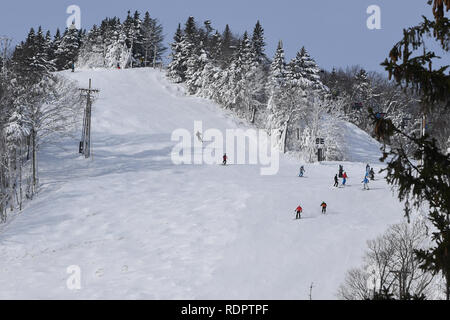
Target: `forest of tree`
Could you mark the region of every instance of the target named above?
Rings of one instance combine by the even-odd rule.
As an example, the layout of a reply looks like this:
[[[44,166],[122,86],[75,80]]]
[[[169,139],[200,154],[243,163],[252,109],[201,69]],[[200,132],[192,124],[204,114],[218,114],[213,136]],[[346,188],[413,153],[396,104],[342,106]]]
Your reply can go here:
[[[189,17],[184,26],[179,24],[171,45],[171,60],[166,74],[176,83],[184,83],[189,93],[214,100],[225,108],[233,110],[239,117],[278,136],[278,144],[283,152],[299,152],[306,161],[317,161],[316,138],[325,138],[325,155],[327,160],[345,160],[345,153],[338,121],[343,120],[351,122],[375,137],[373,121],[370,117],[370,109],[380,118],[389,118],[398,126],[412,133],[421,133],[422,117],[418,96],[413,93],[404,91],[382,74],[367,71],[357,66],[331,71],[322,70],[304,47],[301,47],[296,56],[290,61],[286,61],[282,40],[279,43],[273,59],[268,58],[265,51],[264,29],[258,20],[252,34],[245,32],[241,37],[232,33],[228,24],[222,32],[212,27],[211,21],[206,21],[201,25],[197,24],[194,17]],[[427,132],[438,140],[439,147],[444,150],[450,147],[450,114],[441,108],[448,117],[442,117],[442,113],[436,113],[427,119]],[[401,135],[396,135],[388,142],[394,145],[403,143]]]
[[[21,42],[13,51],[11,64],[27,68],[33,68],[37,71],[49,72],[66,70],[75,67],[104,67],[108,68],[120,66],[122,68],[151,66],[155,63],[160,64],[164,53],[167,49],[164,45],[164,41],[162,25],[147,12],[142,19],[140,14],[137,10],[132,16],[130,11],[122,24],[117,17],[104,19],[99,26],[94,25],[90,31],[76,29],[74,25],[67,29],[62,34],[58,28],[53,38],[50,31],[44,32],[40,26],[37,31],[32,27],[25,41]]]
[[[341,103],[330,99],[329,90],[322,82],[320,77],[321,71],[304,47],[300,49],[295,58],[286,63],[283,45],[280,41],[273,61],[266,56],[265,49],[264,29],[258,20],[251,35],[247,31],[240,37],[233,33],[228,24],[222,32],[213,28],[210,21],[206,21],[202,26],[198,25],[193,17],[189,17],[184,26],[179,25],[172,44],[171,62],[168,66],[167,74],[175,82],[185,84],[189,93],[214,100],[225,108],[234,111],[236,115],[261,128],[268,129],[269,133],[277,135],[278,145],[285,151],[303,151],[308,161],[315,161],[315,138],[320,137],[327,139],[327,159],[343,159],[342,150],[340,149],[339,132],[333,122],[339,118]],[[322,121],[325,115],[329,115],[327,122]]]
[[[154,66],[156,64],[160,64],[164,53],[167,49],[164,45],[164,39],[162,26],[157,19],[152,18],[147,11],[142,19],[140,14],[137,10],[132,16],[130,11],[122,24],[117,17],[104,19],[99,26],[94,25],[92,29],[82,37],[80,43],[77,55],[76,64],[77,67],[101,67],[110,68],[120,66],[121,68]]]
[[[41,27],[31,28],[26,39],[13,48],[6,48],[8,53],[7,59],[0,58],[0,223],[6,221],[8,212],[22,209],[24,200],[33,198],[39,187],[38,149],[44,144],[68,133],[68,129],[80,123],[83,111],[78,86],[54,72],[83,67],[99,67],[114,68],[118,66],[122,68],[153,66],[160,64],[165,50],[162,25],[146,11],[142,20],[140,13],[136,11],[132,16],[130,11],[122,24],[119,18],[105,18],[98,27],[94,25],[90,31],[77,30],[73,25],[62,33],[58,29],[53,37],[49,31],[45,32]]]
[[[413,93],[403,91],[381,74],[366,71],[358,66],[329,71],[320,68],[305,47],[300,47],[294,58],[286,62],[283,41],[279,41],[275,55],[270,59],[266,53],[266,41],[261,23],[257,22],[252,33],[245,32],[240,36],[233,32],[228,24],[223,31],[216,30],[209,19],[200,25],[190,16],[184,25],[179,24],[171,44],[170,62],[165,68],[169,78],[186,86],[188,93],[213,100],[248,122],[277,136],[278,145],[283,152],[296,152],[307,161],[317,161],[316,138],[325,138],[325,160],[346,160],[345,150],[342,140],[341,120],[350,121],[375,137],[373,124],[368,112],[373,109],[380,117],[392,120],[394,124],[412,133],[420,133],[422,120],[419,98]],[[118,17],[104,19],[98,26],[94,25],[90,31],[78,30],[73,26],[52,36],[50,31],[44,32],[41,27],[31,28],[26,39],[14,48],[6,61],[0,60],[1,70],[7,70],[0,78],[0,148],[1,152],[0,181],[0,211],[4,212],[6,207],[13,207],[12,202],[21,204],[22,190],[19,198],[15,195],[22,186],[22,178],[17,182],[17,176],[22,176],[22,165],[30,167],[31,177],[28,177],[27,195],[31,198],[37,183],[37,161],[33,159],[40,140],[41,131],[56,131],[67,118],[58,108],[48,108],[48,100],[58,105],[65,95],[57,96],[55,89],[65,81],[53,72],[76,68],[131,68],[161,65],[166,50],[162,24],[147,12],[143,16],[137,11],[128,13],[123,23]],[[448,110],[435,106],[439,111],[428,116],[427,133],[436,138],[440,149],[445,150],[450,147],[450,117]],[[394,135],[389,143],[394,146],[403,143],[402,135]],[[40,123],[39,116],[46,121],[57,119],[46,124]],[[51,124],[53,129],[44,127]]]
[[[445,14],[450,9],[450,1],[429,0],[435,20],[429,20],[424,16],[420,25],[404,30],[404,38],[395,45],[383,65],[389,73],[389,80],[385,75],[367,71],[357,66],[328,72],[320,69],[303,46],[291,61],[286,62],[283,44],[281,40],[271,61],[264,52],[265,42],[263,28],[258,21],[251,37],[246,31],[241,38],[232,34],[228,25],[222,33],[211,28],[211,22],[207,21],[204,26],[198,26],[191,16],[183,28],[179,25],[172,44],[172,58],[167,74],[175,82],[185,84],[189,93],[211,99],[225,108],[233,110],[237,116],[278,136],[278,144],[282,151],[299,152],[305,161],[315,161],[317,148],[315,142],[317,138],[325,138],[325,152],[327,160],[344,160],[345,156],[340,134],[339,121],[345,120],[353,123],[381,142],[384,156],[381,160],[387,162],[387,181],[396,191],[399,201],[404,203],[405,215],[410,223],[412,209],[428,210],[428,222],[434,231],[431,237],[423,225],[410,227],[406,224],[393,227],[382,237],[369,243],[369,251],[366,258],[368,264],[362,269],[351,270],[339,292],[340,297],[346,299],[403,300],[432,298],[440,289],[429,290],[438,274],[444,279],[446,300],[450,300],[450,260],[448,255],[450,242],[450,119],[448,66],[436,67],[435,59],[441,59],[432,51],[427,51],[427,40],[436,41],[444,52],[449,52],[449,21]],[[383,271],[373,275],[382,280],[380,285],[368,291],[366,270],[371,264]],[[382,273],[392,267],[398,275]],[[423,240],[431,241],[422,248]]]
[[[26,41],[17,46],[6,67],[0,75],[0,214],[2,223],[6,221],[8,211],[21,210],[25,199],[32,199],[39,187],[38,162],[37,151],[43,143],[55,138],[59,133],[64,133],[68,127],[78,121],[81,108],[79,93],[75,84],[52,72],[57,59],[50,60],[47,52],[39,48],[48,48],[46,38],[39,27],[38,33],[31,30]]]
[[[429,1],[433,6],[434,22],[426,19],[418,26],[404,31],[404,39],[395,45],[384,65],[396,81],[392,81],[382,74],[367,71],[358,66],[328,71],[320,68],[304,46],[299,46],[297,54],[290,61],[286,60],[283,42],[279,41],[273,57],[267,55],[263,25],[258,20],[252,32],[234,33],[228,24],[223,30],[216,30],[209,20],[199,24],[190,16],[184,25],[179,24],[171,43],[170,63],[165,67],[167,75],[173,82],[183,84],[189,94],[213,100],[250,124],[276,135],[278,146],[283,152],[293,152],[312,162],[317,160],[316,138],[324,138],[326,160],[346,160],[341,123],[347,120],[381,141],[390,149],[391,159],[387,168],[387,181],[399,189],[399,200],[405,202],[405,212],[409,219],[409,207],[419,207],[426,203],[430,207],[429,218],[435,229],[432,239],[437,246],[429,251],[422,250],[429,245],[429,235],[423,233],[423,226],[403,224],[391,227],[383,236],[370,242],[364,267],[350,271],[339,293],[345,299],[393,298],[400,299],[421,299],[430,292],[432,276],[441,272],[446,279],[446,296],[450,299],[450,260],[447,255],[450,241],[449,168],[450,132],[449,81],[447,68],[431,69],[436,54],[424,51],[424,56],[411,58],[411,52],[425,46],[425,34],[440,43],[443,50],[448,52],[448,18],[444,15],[444,2],[440,0]],[[161,65],[166,50],[162,24],[147,12],[143,16],[138,11],[128,14],[122,23],[118,17],[107,18],[89,30],[78,30],[73,26],[53,35],[41,28],[31,28],[26,39],[13,48],[8,56],[0,59],[0,223],[5,222],[9,212],[22,209],[25,200],[33,198],[39,187],[38,150],[42,145],[67,133],[69,128],[81,122],[83,108],[77,86],[55,72],[78,68],[138,68]],[[389,268],[403,268],[407,261],[415,271],[397,285],[397,278],[387,273],[381,273],[382,286],[368,295],[366,267],[375,263],[381,272]],[[395,245],[409,239],[409,245],[401,247]],[[450,4],[447,0],[445,6],[447,13]],[[425,136],[422,129],[425,118]],[[420,165],[412,165],[419,160]]]

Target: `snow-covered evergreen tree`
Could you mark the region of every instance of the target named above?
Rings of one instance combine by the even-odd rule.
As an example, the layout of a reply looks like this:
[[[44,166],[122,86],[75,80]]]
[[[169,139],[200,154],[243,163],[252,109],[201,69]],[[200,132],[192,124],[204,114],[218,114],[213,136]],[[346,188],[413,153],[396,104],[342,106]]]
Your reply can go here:
[[[133,33],[134,37],[132,43],[131,49],[132,55],[132,66],[142,66],[142,64],[144,60],[143,37],[142,27],[143,21],[141,20],[139,11],[136,10],[133,16]]]
[[[186,70],[185,65],[185,57],[183,54],[183,49],[182,47],[184,38],[180,23],[175,34],[173,43],[171,45],[171,57],[172,59],[168,66],[167,71],[168,77],[172,79],[176,83],[182,83],[185,79],[185,74]]]
[[[239,48],[229,66],[221,74],[220,80],[221,86],[220,101],[226,108],[233,108],[236,112],[242,116],[250,111],[254,103],[254,92],[256,65],[250,41],[246,32],[244,35]]]
[[[86,67],[90,68],[101,67],[105,67],[105,46],[102,38],[101,31],[95,24],[92,29],[88,33],[84,39],[83,43],[80,48],[76,65],[79,67]]]
[[[45,58],[48,64],[49,71],[55,71],[56,69],[55,63],[54,61],[55,57],[55,53],[53,45],[53,42],[50,31],[47,31],[45,38],[44,43]]]
[[[78,55],[78,51],[80,46],[80,32],[76,29],[75,25],[73,25],[66,30],[59,44],[58,48],[55,53],[56,57],[56,66],[58,70],[63,70],[71,68],[73,63],[75,63]]]
[[[126,42],[128,48],[133,48],[137,35],[136,33],[135,22],[132,16],[130,11],[127,11],[127,16],[122,25],[122,32],[123,32],[125,36]]]
[[[184,32],[185,40],[191,44],[198,44],[198,40],[200,40],[200,38],[198,34],[198,30],[194,17],[190,16],[187,20],[185,25]]]
[[[264,35],[264,30],[261,25],[259,21],[257,21],[257,22],[254,29],[252,37],[252,46],[253,52],[255,59],[258,64],[266,64],[268,61],[267,57],[265,54],[265,47],[266,45]]]
[[[222,52],[222,38],[219,32],[217,31],[216,30],[215,34],[210,37],[208,44],[208,52],[210,59],[216,63],[218,65],[223,53]]]
[[[235,45],[236,45],[234,37],[228,24],[227,24],[223,33],[222,36],[221,46],[221,50],[222,54],[221,61],[222,66],[226,66],[230,63],[233,56],[235,52]]]
[[[304,89],[323,90],[326,88],[322,83],[320,77],[320,70],[314,60],[310,57],[308,53],[304,47],[303,47],[297,54],[295,58],[289,63],[288,70],[288,78],[290,82],[296,82],[296,85],[300,86]]]
[[[49,48],[41,27],[39,27],[37,33],[34,37],[28,44],[28,48],[30,51],[30,67],[37,72],[49,72],[54,71],[54,67],[52,62],[50,60],[48,53]]]
[[[60,45],[62,38],[61,33],[59,27],[56,31],[55,35],[53,38],[52,46],[51,47],[51,51],[52,53],[50,58],[56,68],[57,68],[56,57],[57,59],[56,53]]]
[[[230,69],[233,71],[232,76],[234,82],[230,88],[233,92],[234,99],[233,103],[235,108],[241,109],[246,108],[242,112],[247,112],[251,111],[253,100],[255,79],[254,77],[256,73],[257,65],[251,43],[247,33],[245,32],[242,39],[241,44],[236,56],[233,61]]]
[[[174,41],[172,45],[172,62],[169,64],[168,71],[169,76],[176,82],[184,82],[197,71],[195,65],[195,58],[200,56],[197,29],[195,21],[193,17],[189,17],[182,32],[180,25],[174,37]],[[188,70],[189,66],[188,63],[190,64],[189,75]]]
[[[203,70],[208,62],[208,57],[202,45],[197,48],[192,48],[186,64],[187,68],[186,73],[186,83],[188,90],[190,94],[197,94],[202,87],[203,81],[202,77],[203,73]]]
[[[279,41],[275,55],[271,65],[268,82],[269,99],[268,102],[268,110],[269,114],[268,119],[268,125],[267,129],[270,131],[278,130],[278,139],[280,140],[285,132],[284,128],[285,118],[285,114],[283,96],[287,80],[287,75],[284,50],[282,41]]]
[[[224,85],[223,84],[226,79],[224,72],[220,67],[215,65],[211,59],[208,59],[206,64],[201,75],[201,90],[199,90],[198,95],[202,97],[214,100],[218,103],[223,104],[223,93],[224,93],[223,89]]]
[[[357,109],[351,110],[353,111],[350,117],[350,121],[354,123],[364,130],[368,130],[371,124],[369,116],[369,108],[373,107],[372,103],[374,98],[373,93],[373,89],[368,76],[367,72],[362,68],[355,76],[354,83],[352,89],[352,99],[354,104],[358,103],[361,107]]]
[[[372,88],[367,72],[363,69],[361,69],[355,76],[355,78],[353,86],[353,99],[357,102],[361,102],[362,104],[367,106],[370,102],[373,97],[373,93]]]
[[[106,63],[106,67],[110,68],[114,67],[119,66],[123,69],[127,67],[130,63],[132,54],[131,48],[128,47],[127,42],[127,38],[126,34],[123,30],[119,30],[115,35],[115,40],[107,47],[106,52],[105,59]]]
[[[151,18],[149,13],[146,12],[141,28],[142,45],[144,66],[150,66],[153,62],[157,62],[161,60],[163,54],[167,49],[164,45],[164,41],[163,28],[157,19]]]
[[[12,58],[12,64],[16,74],[32,79],[32,81],[39,81],[43,76],[49,72],[54,71],[54,66],[48,55],[48,49],[46,41],[40,26],[36,34],[32,27],[25,42],[23,42],[17,46]]]

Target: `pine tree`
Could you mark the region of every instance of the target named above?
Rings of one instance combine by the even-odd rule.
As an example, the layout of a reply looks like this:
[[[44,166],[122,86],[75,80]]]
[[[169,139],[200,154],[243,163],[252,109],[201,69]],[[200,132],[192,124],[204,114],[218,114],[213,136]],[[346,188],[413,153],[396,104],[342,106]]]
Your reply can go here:
[[[209,61],[206,52],[200,45],[197,49],[192,51],[190,56],[189,56],[186,64],[187,68],[186,73],[186,83],[188,90],[190,94],[197,94],[202,87],[203,80],[202,79],[203,71],[206,65]]]
[[[281,89],[285,84],[287,80],[287,73],[285,59],[285,55],[282,41],[280,40],[273,60],[271,65],[269,79],[269,88],[273,95],[276,91]]]
[[[52,61],[55,66],[56,69],[57,67],[56,59],[57,57],[56,53],[60,45],[62,39],[60,29],[58,28],[53,39],[52,46],[52,50],[51,48],[52,53],[51,57]]]
[[[305,125],[308,115],[312,120],[314,114],[311,110],[311,103],[307,99],[305,83],[300,80],[304,78],[295,74],[292,61],[287,67],[284,58],[284,52],[281,41],[280,42],[275,57],[272,63],[269,78],[269,90],[270,94],[268,104],[270,129],[279,131],[279,144],[283,152],[299,147],[303,145],[303,147],[312,145],[312,141],[308,141],[316,134],[314,126],[306,127],[303,138],[308,137],[307,141],[302,142],[297,140],[295,132],[300,129],[299,127],[302,120]],[[297,70],[304,70],[300,68]]]
[[[224,93],[225,105],[229,108],[235,108],[237,112],[243,115],[245,106],[248,112],[249,110],[252,98],[249,89],[252,80],[252,75],[256,68],[256,64],[251,45],[247,32],[245,32],[238,50],[234,56],[226,73],[226,80],[224,84],[225,95]]]
[[[100,32],[103,45],[103,53],[104,67],[110,68],[114,68],[118,65],[125,68],[128,61],[123,65],[120,57],[125,55],[128,50],[129,52],[126,42],[126,35],[123,28],[119,18],[116,17],[112,18],[108,18],[102,21],[100,28]]]
[[[49,59],[44,36],[41,27],[39,27],[37,35],[33,28],[30,29],[26,41],[17,46],[13,54],[12,61],[14,72],[17,76],[23,79],[27,79],[33,82],[38,82],[45,75],[53,70],[53,64]]]
[[[185,39],[192,44],[197,44],[197,40],[199,40],[198,33],[198,31],[194,17],[190,16],[192,17],[189,17],[185,25],[184,32]]]
[[[125,31],[119,23],[118,28],[119,29],[114,31],[113,38],[114,39],[107,47],[105,59],[108,67],[114,67],[119,66],[123,69],[128,67],[132,58],[132,53],[130,49],[127,44],[127,36]]]
[[[282,92],[285,87],[287,79],[286,65],[285,60],[285,55],[282,41],[280,40],[274,57],[271,66],[269,75],[268,86],[269,93],[268,108],[269,112],[268,127],[269,130],[273,130],[280,129],[281,125],[280,117],[282,117],[282,111],[281,107],[282,101]]]
[[[231,99],[230,104],[238,108],[242,112],[250,112],[253,104],[253,86],[255,79],[256,70],[257,66],[251,43],[247,32],[245,32],[242,39],[239,49],[230,66],[230,77],[231,81],[229,89],[231,92],[232,101]],[[245,106],[245,110],[241,110],[244,108]]]
[[[354,100],[358,102],[360,102],[364,104],[368,103],[372,99],[373,91],[372,93],[372,88],[367,72],[363,69],[361,69],[355,76],[353,88]]]
[[[56,69],[55,64],[54,66],[55,53],[53,45],[53,42],[50,31],[47,31],[45,38],[44,49],[46,53],[46,58],[49,64],[49,71],[55,71]]]
[[[353,110],[352,114],[350,115],[349,120],[353,123],[357,125],[364,130],[369,131],[372,126],[370,120],[368,111],[373,105],[373,93],[372,86],[368,77],[367,72],[362,68],[355,76],[354,83],[352,89],[352,99],[354,103],[358,103],[362,104],[362,108],[357,110]]]
[[[149,58],[153,57],[154,55],[154,45],[155,47],[154,40],[154,24],[153,20],[150,16],[148,10],[145,14],[141,29],[142,37],[142,43],[144,58],[144,66],[147,67],[149,62]]]
[[[203,48],[203,44],[198,42],[199,38],[198,31],[195,20],[192,16],[187,19],[184,29],[180,37],[180,30],[177,30],[174,40],[175,41],[172,48],[172,62],[169,68],[169,73],[174,75],[173,79],[178,82],[184,82],[190,79],[187,77],[192,75],[196,72],[193,61],[200,55],[199,50]],[[189,74],[187,73],[189,68]]]
[[[176,33],[175,32],[174,41],[171,45],[172,52],[171,55],[172,60],[169,65],[167,73],[169,78],[170,78],[176,83],[180,83],[185,81],[185,74],[186,70],[185,63],[185,58],[182,51],[182,46],[184,39],[183,32],[179,23]]]
[[[334,99],[337,99],[340,94],[340,92],[338,84],[338,76],[337,71],[335,67],[334,66],[330,75],[329,83],[329,87],[331,91],[331,94]]]
[[[138,65],[142,66],[142,61],[143,63],[144,58],[143,39],[142,24],[143,23],[140,17],[140,13],[136,10],[133,16],[133,31],[134,29],[133,35],[134,35],[132,52],[134,64],[133,65],[137,64]]]
[[[122,25],[124,34],[125,34],[126,38],[126,43],[128,48],[131,48],[136,36],[135,32],[134,21],[133,17],[131,15],[131,11],[127,11],[127,16]]]
[[[310,57],[308,53],[303,46],[302,49],[298,52],[296,56],[289,64],[289,73],[288,77],[290,82],[297,82],[297,86],[298,85],[305,89],[321,90],[325,90],[325,88],[321,81],[320,76],[320,70],[314,60]]]
[[[49,50],[48,42],[44,36],[43,31],[41,27],[39,27],[35,38],[34,39],[34,43],[32,44],[33,48],[34,62],[33,60],[32,66],[37,72],[41,71],[48,72],[55,71],[52,62],[51,62],[48,54]]]
[[[205,22],[204,20],[204,34],[201,40],[206,48],[209,48],[210,44],[209,44],[211,37],[211,35],[214,30],[212,27],[211,21],[210,20],[206,20]]]
[[[164,45],[164,41],[163,28],[161,24],[157,20],[150,17],[150,13],[146,12],[142,25],[141,29],[142,43],[144,58],[144,65],[147,66],[151,63],[156,62],[161,60],[163,54],[167,49]]]
[[[106,67],[105,55],[105,51],[106,47],[103,42],[101,31],[95,24],[85,37],[83,37],[83,41],[81,46],[79,52],[77,59],[77,67],[86,67],[90,68],[97,67]]]
[[[221,61],[222,65],[228,65],[231,60],[234,53],[234,48],[233,50],[234,42],[233,35],[230,28],[228,24],[227,24],[224,31],[222,36],[222,40],[221,44],[222,46],[221,50],[222,54]]]
[[[267,63],[268,60],[266,55],[265,54],[265,47],[266,45],[264,37],[264,30],[261,25],[259,21],[257,21],[257,22],[254,29],[252,39],[252,46],[255,59],[258,64],[262,64]]]
[[[221,82],[222,76],[223,71],[210,60],[212,59],[207,59],[206,63],[201,74],[199,78],[199,84],[201,89],[197,93],[199,96],[216,101],[216,102],[221,104],[222,102],[221,96],[223,87]]]
[[[78,31],[73,24],[71,27],[66,30],[55,53],[56,57],[56,63],[57,70],[61,70],[70,69],[73,63],[75,63],[80,45],[79,31]]]
[[[127,16],[121,27],[122,31],[119,37],[122,38],[122,33],[125,37],[125,42],[126,48],[130,49],[129,58],[130,60],[126,62],[121,62],[121,65],[126,64],[122,67],[128,66],[129,62],[133,67],[135,60],[135,54],[139,55],[136,49],[136,45],[138,42],[138,36],[139,32],[136,25],[140,25],[140,20],[138,11],[135,14],[133,18],[131,15],[131,11],[127,11]],[[120,43],[120,47],[122,51],[122,47]],[[119,60],[123,60],[120,57]],[[122,40],[119,41],[122,42]]]
[[[222,38],[219,32],[217,30],[214,35],[211,38],[208,44],[208,52],[211,60],[218,65],[220,64],[220,60],[222,56]]]
[[[194,19],[191,15],[188,19],[182,32],[179,25],[179,27],[175,35],[174,42],[172,46],[172,61],[169,67],[169,73],[174,81],[179,82],[185,82],[188,78],[188,69],[190,67],[189,76],[195,73],[194,68],[192,63],[196,56],[198,57],[200,48],[203,48],[203,44],[198,42],[199,39],[198,30]]]

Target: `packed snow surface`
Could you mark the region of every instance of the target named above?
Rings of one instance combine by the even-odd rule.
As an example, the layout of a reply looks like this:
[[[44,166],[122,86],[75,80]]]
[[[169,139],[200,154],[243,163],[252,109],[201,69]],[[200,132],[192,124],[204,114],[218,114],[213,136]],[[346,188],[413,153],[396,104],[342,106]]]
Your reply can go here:
[[[334,299],[347,270],[360,265],[367,240],[376,237],[390,225],[402,221],[402,208],[381,176],[371,183],[371,191],[364,191],[361,184],[367,162],[380,170],[379,145],[369,136],[350,124],[344,125],[348,162],[306,165],[306,177],[298,178],[300,162],[281,155],[279,174],[262,177],[259,165],[174,165],[171,159],[172,150],[176,143],[170,140],[173,130],[183,128],[193,131],[194,121],[202,119],[204,127],[221,129],[246,128],[244,124],[212,102],[194,97],[187,97],[182,87],[170,83],[161,72],[150,69],[130,70],[89,70],[63,74],[85,87],[91,77],[94,87],[101,90],[93,110],[93,159],[86,160],[77,154],[78,140],[70,139],[44,147],[40,152],[41,189],[37,198],[27,203],[27,207],[0,229],[0,299],[307,299],[313,282],[312,299]],[[73,274],[66,273],[69,266],[79,266],[81,273],[81,290],[70,290],[66,283]],[[333,178],[342,163],[350,178],[346,188],[333,188]],[[296,221],[294,210],[300,203],[304,209],[304,218]],[[328,202],[328,215],[322,215],[320,205],[324,201]]]

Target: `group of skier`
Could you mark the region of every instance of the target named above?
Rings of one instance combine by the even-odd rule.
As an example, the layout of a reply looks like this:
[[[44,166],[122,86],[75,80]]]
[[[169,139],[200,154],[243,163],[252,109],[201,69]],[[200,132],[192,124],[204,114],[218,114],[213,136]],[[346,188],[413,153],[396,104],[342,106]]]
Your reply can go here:
[[[336,174],[334,178],[334,187],[338,188],[339,186],[339,178],[343,178],[342,185],[343,186],[345,187],[348,179],[349,178],[342,165],[340,165],[339,168],[339,174]]]
[[[296,209],[295,211],[296,213],[296,220],[301,219],[301,216],[303,212],[303,209],[300,204]],[[327,212],[327,206],[328,206],[326,202],[322,202],[320,206],[322,209],[322,214],[326,214]]]
[[[339,173],[335,175],[334,180],[334,187],[339,188],[339,178],[342,178],[342,186],[346,186],[347,181],[349,177],[347,173],[344,169],[342,165],[339,166]],[[369,190],[369,179],[373,181],[375,180],[375,173],[373,168],[367,163],[365,176],[362,182],[364,185],[364,190]],[[303,211],[301,204],[295,209],[296,215],[296,219],[301,219]],[[324,200],[320,206],[322,209],[322,214],[326,214],[328,205]],[[305,168],[302,164],[299,171],[299,177],[303,177],[306,172]],[[225,166],[227,165],[228,157],[226,153],[223,156],[223,165]],[[201,143],[203,139],[199,132],[197,132],[197,137]]]
[[[375,173],[373,168],[371,168],[369,164],[367,164],[364,178],[362,182],[364,187],[364,190],[369,190],[369,186],[370,181],[374,181],[375,179]],[[339,187],[339,178],[343,179],[342,185],[345,187],[348,179],[349,178],[347,174],[344,170],[342,165],[340,165],[339,168],[339,175],[337,174],[335,175],[334,180],[334,187]]]
[[[347,182],[348,176],[346,172],[344,172],[342,176],[340,178],[344,179],[343,180],[341,185],[345,187]],[[334,178],[334,187],[338,188],[339,186],[339,178],[337,173]]]
[[[368,163],[366,169],[364,180],[362,182],[364,186],[364,190],[370,190],[369,185],[370,181],[375,181],[375,173],[373,167],[372,169]],[[342,165],[339,165],[339,173],[335,175],[334,180],[334,187],[339,188],[339,179],[342,178],[342,186],[346,186],[347,181],[349,177],[347,173],[344,169]],[[300,219],[303,212],[303,209],[300,204],[295,210],[296,214],[296,219]],[[328,206],[326,202],[322,202],[321,206],[322,210],[322,214],[326,214]],[[300,167],[299,177],[303,177],[306,171],[304,166]]]

